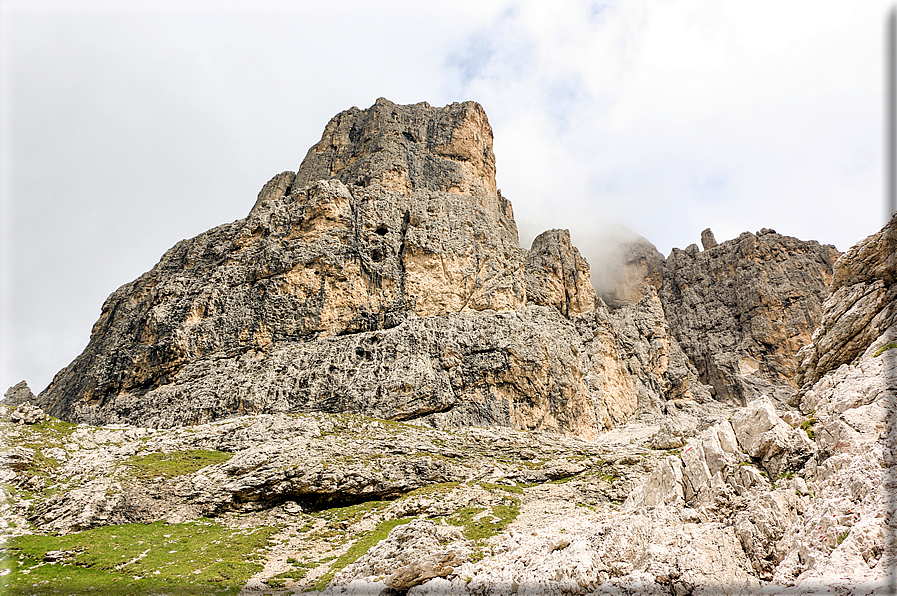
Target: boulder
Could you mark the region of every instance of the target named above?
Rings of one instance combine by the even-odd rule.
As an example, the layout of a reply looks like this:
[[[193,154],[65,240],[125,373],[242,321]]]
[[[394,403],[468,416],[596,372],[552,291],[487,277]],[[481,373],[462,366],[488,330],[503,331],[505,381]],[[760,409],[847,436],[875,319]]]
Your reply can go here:
[[[731,424],[741,449],[757,461],[773,479],[783,473],[800,469],[813,453],[816,447],[803,430],[793,428],[777,415],[772,400],[765,396],[751,402],[732,417]]]
[[[43,410],[27,402],[22,402],[9,415],[9,420],[15,423],[31,425],[41,422],[45,419],[45,414]]]

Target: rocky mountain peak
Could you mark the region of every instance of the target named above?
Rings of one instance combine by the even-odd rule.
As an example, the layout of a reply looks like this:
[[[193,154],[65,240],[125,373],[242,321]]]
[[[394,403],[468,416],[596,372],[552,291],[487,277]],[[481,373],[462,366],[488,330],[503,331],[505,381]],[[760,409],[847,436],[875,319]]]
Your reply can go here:
[[[598,297],[591,283],[589,265],[571,241],[569,230],[552,229],[542,233],[534,239],[526,261],[527,283],[527,299],[532,303],[556,308],[560,313],[569,318],[582,313],[595,310]]]
[[[396,420],[415,420],[436,426],[495,425],[548,430],[588,437],[637,417],[659,415],[669,400],[708,401],[712,387],[720,400],[742,403],[764,392],[784,401],[794,392],[795,355],[817,324],[836,252],[765,230],[716,245],[709,230],[702,235],[705,252],[693,245],[664,259],[651,243],[623,227],[609,234],[608,260],[597,264],[610,310],[590,283],[590,268],[565,230],[550,230],[536,237],[530,250],[520,248],[510,203],[496,190],[492,132],[482,107],[473,101],[436,108],[424,103],[402,107],[382,98],[365,111],[354,107],[333,117],[297,172],[281,172],[265,184],[248,216],[176,244],[153,269],[108,297],[85,352],[58,374],[38,400],[50,414],[77,422],[134,423],[160,427],[196,424],[240,414],[290,412],[349,412]]]
[[[797,352],[809,342],[822,314],[822,306],[832,280],[832,268],[840,253],[832,246],[781,235],[765,227],[755,234],[748,232],[717,245],[707,230],[702,236],[706,250],[700,251],[695,244],[684,250],[674,248],[665,263],[664,283],[661,295],[666,315],[681,346],[700,373],[701,381],[714,387],[716,398],[743,404],[764,394],[786,401],[797,388]]]
[[[369,109],[352,108],[337,115],[326,126],[321,141],[309,150],[296,176],[296,185],[307,186],[318,180],[335,178],[350,186],[367,187],[376,186],[387,190],[409,194],[415,190],[427,190],[492,197],[497,194],[492,130],[485,112],[480,104],[470,101],[437,108],[425,103],[402,106],[380,97]]]
[[[353,108],[334,117],[297,172],[281,172],[264,185],[248,217],[181,242],[168,251],[155,268],[109,296],[86,349],[38,398],[47,410],[66,419],[95,422],[137,422],[152,426],[194,424],[243,413],[315,411],[353,412],[390,419],[425,419],[433,425],[496,424],[592,435],[598,426],[595,404],[586,380],[591,363],[579,351],[581,340],[568,319],[596,307],[587,265],[564,234],[540,244],[545,259],[527,264],[527,251],[520,248],[510,203],[495,188],[491,129],[481,105],[471,102],[438,108],[423,104],[402,107],[382,99],[366,111]],[[527,301],[527,286],[558,292],[542,302]]]

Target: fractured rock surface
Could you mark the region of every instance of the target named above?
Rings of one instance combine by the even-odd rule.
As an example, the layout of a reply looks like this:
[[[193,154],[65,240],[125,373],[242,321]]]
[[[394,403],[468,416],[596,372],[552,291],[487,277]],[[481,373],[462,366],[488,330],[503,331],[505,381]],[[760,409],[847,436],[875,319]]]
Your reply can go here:
[[[365,412],[387,418],[405,419],[450,410],[471,395],[474,420],[531,427],[546,425],[577,433],[588,424],[589,412],[575,428],[551,419],[545,402],[563,395],[591,410],[591,395],[576,387],[583,364],[566,361],[559,383],[546,382],[544,370],[555,371],[554,346],[529,346],[502,323],[523,316],[549,322],[542,335],[554,339],[569,332],[535,311],[526,311],[525,251],[519,248],[511,206],[495,189],[491,129],[480,105],[471,102],[434,109],[428,105],[399,106],[381,99],[369,110],[352,109],[335,116],[296,174],[284,172],[266,185],[248,217],[184,241],[169,250],[155,268],[108,298],[85,353],[59,374],[39,398],[46,411],[69,419],[96,422],[136,422],[158,426],[193,424],[241,413],[312,410]],[[518,364],[534,371],[540,379],[520,379],[530,390],[518,404],[519,390],[501,385]],[[465,341],[465,332],[486,322],[497,353],[479,341],[484,329]],[[588,293],[588,270],[582,258],[572,264],[585,270],[574,290]],[[587,307],[588,295],[574,300],[573,313]],[[504,311],[519,313],[507,320],[494,313]],[[571,350],[562,338],[559,351]]]
[[[549,230],[536,237],[526,260],[527,300],[535,304],[554,307],[566,317],[595,310],[597,295],[591,283],[589,265],[572,244],[568,230]]]
[[[797,352],[809,342],[822,314],[822,305],[832,279],[832,266],[839,254],[833,246],[795,239],[765,229],[756,234],[747,233],[701,252],[695,247],[684,250],[674,249],[665,264],[664,282],[660,293],[667,319],[680,345],[699,372],[703,383],[713,386],[716,399],[732,401],[742,405],[764,394],[786,401],[796,389]]]
[[[58,375],[37,400],[47,413],[75,422],[140,424],[160,428],[201,423],[242,414],[288,412],[348,412],[394,420],[419,419],[433,425],[499,425],[589,436],[622,423],[635,413],[661,412],[668,398],[706,399],[706,392],[666,323],[656,294],[633,313],[611,315],[590,284],[590,269],[565,230],[550,230],[536,238],[530,251],[520,248],[510,203],[496,190],[491,128],[481,107],[473,101],[435,109],[427,104],[399,106],[382,99],[366,111],[353,108],[334,117],[297,172],[280,173],[265,185],[248,217],[175,244],[152,270],[113,293],[107,300],[85,351]]]
[[[825,300],[825,313],[821,320],[819,328],[800,355],[800,367],[799,382],[814,383],[826,373],[857,358],[871,342],[897,321],[897,235],[897,215],[895,215],[882,230],[858,243],[835,263],[831,293]]]

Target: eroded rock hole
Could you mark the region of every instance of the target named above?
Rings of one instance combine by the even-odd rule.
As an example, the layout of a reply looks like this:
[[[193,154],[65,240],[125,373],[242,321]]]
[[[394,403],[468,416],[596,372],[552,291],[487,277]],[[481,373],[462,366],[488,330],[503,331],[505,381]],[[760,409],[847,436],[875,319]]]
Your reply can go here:
[[[383,259],[383,253],[380,249],[376,249],[372,251],[371,256],[372,261],[376,262],[377,263],[381,262]]]
[[[375,231],[376,234],[380,236],[384,236],[388,233],[388,229],[384,226],[379,226]]]

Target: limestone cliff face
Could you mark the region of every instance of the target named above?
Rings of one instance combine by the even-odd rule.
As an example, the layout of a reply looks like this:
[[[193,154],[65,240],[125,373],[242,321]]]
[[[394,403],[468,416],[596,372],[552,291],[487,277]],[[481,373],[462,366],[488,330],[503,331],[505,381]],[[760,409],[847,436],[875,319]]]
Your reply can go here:
[[[383,186],[409,193],[418,189],[478,196],[484,205],[490,203],[493,210],[498,208],[492,131],[483,107],[474,102],[455,103],[440,109],[425,103],[401,107],[381,97],[367,110],[353,108],[336,115],[326,127],[321,141],[310,149],[297,174],[296,184],[304,187],[320,179],[339,179],[345,184],[358,187]]]
[[[661,297],[668,322],[681,346],[699,372],[703,382],[714,387],[716,399],[744,404],[764,393],[785,400],[797,389],[795,378],[797,371],[796,353],[808,342],[821,317],[822,305],[832,281],[832,266],[839,254],[835,247],[780,235],[765,228],[757,234],[744,233],[737,238],[717,245],[708,229],[704,234],[706,250],[701,252],[695,244],[684,250],[675,249],[666,261]]]
[[[296,172],[282,172],[265,184],[247,217],[178,243],[148,272],[108,297],[85,352],[59,373],[37,400],[47,412],[70,421],[167,427],[202,423],[241,414],[292,412],[348,412],[395,420],[419,420],[436,426],[499,425],[592,437],[635,416],[663,414],[668,400],[707,402],[711,384],[720,400],[744,400],[760,392],[791,394],[797,348],[809,342],[831,274],[834,249],[765,232],[717,245],[708,229],[704,235],[705,253],[693,246],[664,260],[651,244],[642,238],[621,245],[611,267],[601,262],[601,275],[610,278],[609,309],[592,287],[589,268],[565,230],[550,230],[535,238],[530,251],[520,248],[511,205],[496,188],[492,132],[482,107],[472,101],[436,108],[425,103],[402,107],[380,98],[369,110],[352,109],[336,115]]]
[[[529,253],[519,247],[511,205],[496,190],[491,128],[480,105],[470,102],[437,108],[424,104],[402,107],[382,99],[366,111],[353,108],[334,117],[297,172],[280,173],[263,187],[248,217],[174,245],[151,271],[116,291],[107,300],[84,353],[58,375],[38,400],[49,412],[72,421],[127,422],[162,427],[199,423],[244,413],[325,411],[352,412],[396,420],[421,419],[437,425],[494,424],[591,436],[634,412],[635,393],[600,392],[594,380],[603,370],[586,346],[615,357],[613,332],[603,347],[579,335],[572,318],[603,308],[589,282],[589,268],[564,231],[552,230],[539,237]]]
[[[856,359],[872,341],[897,322],[897,214],[878,232],[856,244],[835,263],[831,293],[825,300],[820,326],[799,356],[800,366],[799,383],[813,384],[827,373]]]
[[[496,189],[492,131],[482,107],[472,101],[434,109],[425,103],[402,107],[381,98],[369,110],[352,109],[335,116],[325,129],[322,140],[309,151],[294,179],[293,188],[305,188],[319,180],[340,180],[346,191],[345,215],[352,220],[367,248],[375,275],[386,275],[402,296],[389,294],[387,300],[407,300],[400,308],[408,307],[421,316],[438,315],[465,310],[506,310],[525,305],[524,251],[520,250],[511,206]],[[303,234],[305,242],[315,239]]]
[[[664,317],[673,341],[671,349],[685,351],[684,364],[696,370],[700,381],[690,381],[682,391],[695,390],[700,396],[709,388],[718,400],[745,403],[765,393],[781,400],[788,400],[799,385],[797,376],[798,351],[807,343],[822,318],[822,305],[833,279],[833,264],[839,254],[835,248],[780,235],[770,230],[762,230],[758,234],[744,233],[739,238],[718,244],[710,228],[701,234],[703,253],[695,243],[684,250],[676,249],[665,260],[651,243],[634,233],[610,230],[609,264],[604,264],[604,299],[614,312],[624,313],[645,297],[656,292],[663,306]],[[673,397],[677,390],[675,385],[664,393],[667,398]],[[688,375],[678,374],[676,379],[685,379]]]
[[[542,233],[534,240],[526,261],[527,300],[532,303],[556,308],[562,314],[568,317],[595,310],[598,298],[590,280],[590,268],[588,263],[571,243],[569,231],[553,229]]]

